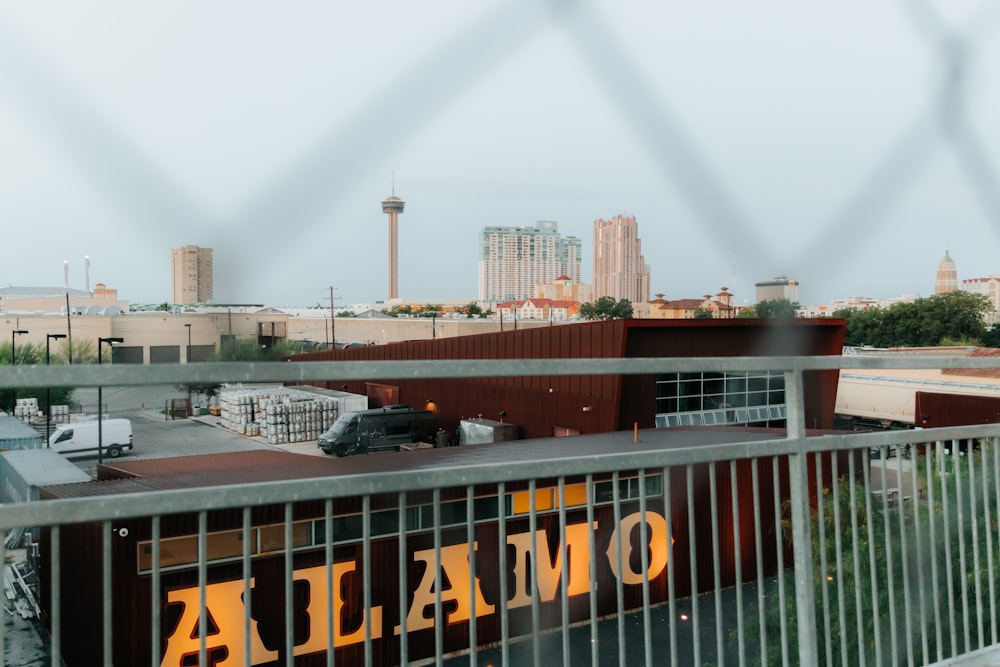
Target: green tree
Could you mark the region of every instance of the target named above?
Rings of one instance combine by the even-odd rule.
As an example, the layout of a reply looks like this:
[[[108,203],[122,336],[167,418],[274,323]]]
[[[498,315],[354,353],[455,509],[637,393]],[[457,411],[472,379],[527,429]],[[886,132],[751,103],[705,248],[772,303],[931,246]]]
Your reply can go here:
[[[757,316],[755,309],[751,306],[746,306],[741,308],[740,308],[737,314],[737,318],[740,319],[756,318]]]
[[[715,317],[714,312],[710,309],[703,307],[699,307],[694,311],[693,316],[694,319],[714,319]]]
[[[45,345],[41,343],[34,343],[27,342],[14,344],[15,361],[16,365],[45,365]],[[38,400],[39,406],[44,406],[46,398],[46,388],[19,388],[13,396],[9,390],[0,391],[0,405],[6,410],[11,397],[16,398],[34,398]],[[51,405],[75,405],[74,395],[75,387],[50,387]],[[0,364],[11,365],[11,343],[0,343]],[[59,365],[63,363],[55,354],[50,354],[50,364]]]
[[[631,302],[627,299],[616,301],[613,297],[607,296],[603,296],[593,303],[585,303],[581,305],[580,310],[581,317],[588,320],[630,319],[634,316]]]
[[[989,347],[1000,347],[1000,324],[993,324],[987,331],[982,339],[982,345]]]
[[[985,296],[959,291],[918,299],[911,303],[897,303],[887,308],[872,307],[864,310],[842,309],[834,312],[832,316],[846,320],[845,344],[854,346],[869,345],[876,347],[896,347],[937,346],[945,344],[975,344],[979,341],[991,341],[983,319],[990,306]]]
[[[800,307],[797,302],[793,302],[786,298],[781,298],[777,299],[759,301],[755,306],[755,312],[758,317],[768,319],[790,319],[795,317],[795,311]]]
[[[474,317],[483,317],[483,311],[476,301],[471,301],[462,308],[461,311],[463,314]]]

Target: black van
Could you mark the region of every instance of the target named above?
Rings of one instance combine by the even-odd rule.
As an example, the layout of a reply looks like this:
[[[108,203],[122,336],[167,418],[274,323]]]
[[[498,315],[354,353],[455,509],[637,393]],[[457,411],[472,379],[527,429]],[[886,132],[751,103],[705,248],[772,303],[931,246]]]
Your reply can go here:
[[[415,410],[405,405],[393,405],[388,407],[343,413],[318,440],[318,447],[326,453],[341,456],[369,453],[399,451],[401,445],[423,441],[434,432],[434,413],[427,410]]]

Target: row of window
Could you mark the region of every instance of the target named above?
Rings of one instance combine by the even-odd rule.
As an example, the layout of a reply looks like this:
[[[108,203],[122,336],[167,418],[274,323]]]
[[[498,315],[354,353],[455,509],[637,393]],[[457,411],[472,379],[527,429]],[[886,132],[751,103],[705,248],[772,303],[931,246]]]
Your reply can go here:
[[[198,535],[186,535],[160,539],[160,567],[165,571],[195,566],[198,561]],[[206,562],[211,563],[239,560],[244,554],[244,530],[238,529],[206,533]],[[276,553],[285,550],[285,523],[251,528],[249,534],[251,558]],[[326,522],[324,518],[294,522],[292,526],[292,550],[304,550],[326,547]],[[364,533],[364,515],[359,513],[332,517],[333,543],[340,544],[362,540]],[[398,508],[369,512],[369,530],[371,538],[398,535],[400,525]],[[434,530],[434,505],[426,504],[405,508],[406,533]],[[468,519],[468,502],[463,499],[440,503],[441,528],[465,525]],[[531,496],[530,491],[515,491],[505,495],[503,500],[504,514],[507,519],[530,514]],[[472,508],[473,522],[497,521],[500,508],[496,495],[474,498]],[[560,504],[559,487],[545,487],[535,491],[535,513],[549,513],[558,511]],[[564,485],[565,508],[586,506],[586,483]],[[640,481],[638,477],[619,478],[618,493],[620,502],[640,498]],[[597,506],[614,502],[614,483],[608,480],[593,483],[593,502]],[[151,540],[138,543],[138,569],[140,573],[151,573],[153,560]],[[645,475],[645,491],[648,498],[662,495],[662,474]]]

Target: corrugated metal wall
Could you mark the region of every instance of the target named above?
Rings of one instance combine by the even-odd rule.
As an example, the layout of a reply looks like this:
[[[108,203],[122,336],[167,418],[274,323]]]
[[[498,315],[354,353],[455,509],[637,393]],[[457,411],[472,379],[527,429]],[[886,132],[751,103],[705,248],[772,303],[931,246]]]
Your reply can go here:
[[[293,355],[293,361],[370,360],[517,359],[801,355],[837,355],[842,349],[844,330],[843,320],[814,320],[781,321],[750,320],[611,320],[460,337]],[[631,429],[636,422],[641,429],[655,426],[655,376],[651,375],[559,376],[485,378],[479,380],[443,379],[379,381],[399,388],[396,401],[422,409],[430,398],[444,428],[454,431],[460,418],[481,416],[496,419],[503,410],[506,421],[520,425],[522,438],[549,437],[558,426],[589,433]],[[806,417],[809,428],[831,428],[836,394],[837,372],[806,374]],[[364,382],[341,382],[334,378],[318,385],[376,397]]]

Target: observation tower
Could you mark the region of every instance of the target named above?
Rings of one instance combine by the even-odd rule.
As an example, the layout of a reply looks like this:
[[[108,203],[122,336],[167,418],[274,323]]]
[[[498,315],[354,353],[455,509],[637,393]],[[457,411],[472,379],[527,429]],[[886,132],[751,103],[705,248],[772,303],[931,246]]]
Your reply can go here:
[[[403,213],[405,202],[394,194],[394,184],[391,196],[381,202],[383,213],[388,214],[388,248],[389,252],[388,271],[388,299],[392,300],[398,298],[397,250],[398,242],[397,226],[399,214]]]

